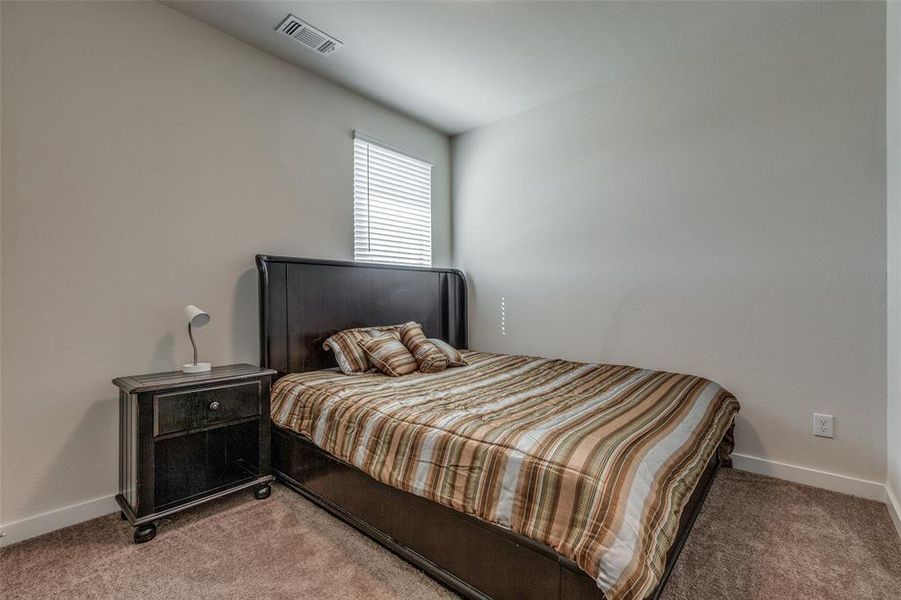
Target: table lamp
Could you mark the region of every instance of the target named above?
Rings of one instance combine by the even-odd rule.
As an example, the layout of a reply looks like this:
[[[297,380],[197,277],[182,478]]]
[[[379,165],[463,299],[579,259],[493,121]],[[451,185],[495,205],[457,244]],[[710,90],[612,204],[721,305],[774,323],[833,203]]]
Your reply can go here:
[[[188,319],[188,334],[193,347],[193,363],[183,365],[181,370],[185,373],[199,373],[211,371],[211,363],[198,363],[198,356],[197,347],[193,335],[193,328],[199,329],[204,327],[210,322],[210,315],[196,306],[192,305],[188,305],[184,308]]]

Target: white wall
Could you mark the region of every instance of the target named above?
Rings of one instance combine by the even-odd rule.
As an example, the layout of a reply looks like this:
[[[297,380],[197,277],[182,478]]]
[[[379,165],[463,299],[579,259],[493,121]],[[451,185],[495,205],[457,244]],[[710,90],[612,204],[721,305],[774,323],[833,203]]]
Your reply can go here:
[[[886,338],[885,131],[885,7],[878,3],[823,3],[793,18],[763,27],[689,63],[670,64],[627,80],[582,92],[453,139],[454,260],[471,278],[470,346],[480,349],[629,364],[705,375],[732,390],[744,404],[737,429],[737,452],[882,482],[885,476]],[[836,439],[813,438],[810,424],[814,410],[835,415]],[[500,298],[506,298],[506,336],[500,334]]]
[[[887,459],[888,483],[896,504],[895,511],[901,511],[901,431],[901,1],[889,1],[887,5],[886,40],[887,48],[886,140],[887,150],[887,217],[888,245],[888,351],[887,366],[888,372]],[[901,520],[898,524],[901,533]]]
[[[3,191],[2,181],[3,177],[2,172],[2,140],[4,136],[3,131],[2,106],[2,51],[3,45],[2,41],[3,21],[3,16],[2,3],[0,3],[0,365],[2,365],[2,296],[2,205]],[[2,439],[3,388],[2,379],[2,367],[0,367],[0,523],[2,523],[2,474],[3,454],[2,450],[3,446]]]
[[[433,187],[435,264],[450,264],[449,141],[444,135],[274,58],[158,3],[3,3],[2,8],[2,356],[2,522],[7,524],[42,512],[117,492],[117,411],[114,376],[171,369],[190,360],[190,347],[182,328],[184,304],[195,303],[211,312],[212,324],[198,335],[202,358],[217,363],[258,361],[257,278],[252,258],[258,252],[343,259],[352,259],[352,131],[355,127],[421,154],[435,162]]]

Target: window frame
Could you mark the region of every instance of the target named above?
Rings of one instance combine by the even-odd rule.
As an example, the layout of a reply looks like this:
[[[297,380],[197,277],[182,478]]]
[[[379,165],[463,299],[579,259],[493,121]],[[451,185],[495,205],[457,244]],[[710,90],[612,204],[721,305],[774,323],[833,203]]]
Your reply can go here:
[[[355,130],[353,136],[353,220],[354,224],[353,253],[355,262],[386,264],[401,266],[431,267],[433,262],[432,215],[432,174],[433,164],[408,151]],[[373,232],[378,238],[373,243]]]

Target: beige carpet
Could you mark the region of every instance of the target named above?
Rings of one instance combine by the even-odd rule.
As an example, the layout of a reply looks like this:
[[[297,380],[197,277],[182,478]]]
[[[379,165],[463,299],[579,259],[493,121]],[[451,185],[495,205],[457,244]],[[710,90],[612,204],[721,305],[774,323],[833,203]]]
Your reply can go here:
[[[884,504],[735,470],[725,469],[720,471],[665,590],[663,600],[730,599],[901,600],[901,540]]]
[[[3,598],[142,598],[171,600],[181,598],[321,598],[325,599],[454,598],[452,594],[384,549],[285,488],[276,485],[272,498],[256,502],[245,492],[164,521],[155,540],[141,546],[131,544],[131,528],[114,514],[0,550],[0,593]],[[884,505],[736,471],[723,470],[718,477],[665,593],[666,600],[695,600],[795,598],[825,599],[838,598],[901,599],[901,542],[894,531]]]

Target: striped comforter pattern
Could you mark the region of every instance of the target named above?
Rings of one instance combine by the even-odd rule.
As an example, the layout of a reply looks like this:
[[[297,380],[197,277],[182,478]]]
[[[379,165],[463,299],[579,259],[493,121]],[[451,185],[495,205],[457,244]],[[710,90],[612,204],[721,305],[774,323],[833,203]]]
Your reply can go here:
[[[331,370],[291,374],[279,380],[272,390],[273,423],[308,436],[319,447],[386,484],[410,492],[532,538],[551,547],[592,576],[610,600],[643,598],[654,588],[663,572],[666,554],[677,531],[681,511],[738,410],[736,398],[716,384],[700,377],[612,365],[602,365],[467,351],[468,366],[431,374],[415,373],[395,379],[372,373],[350,376]]]

